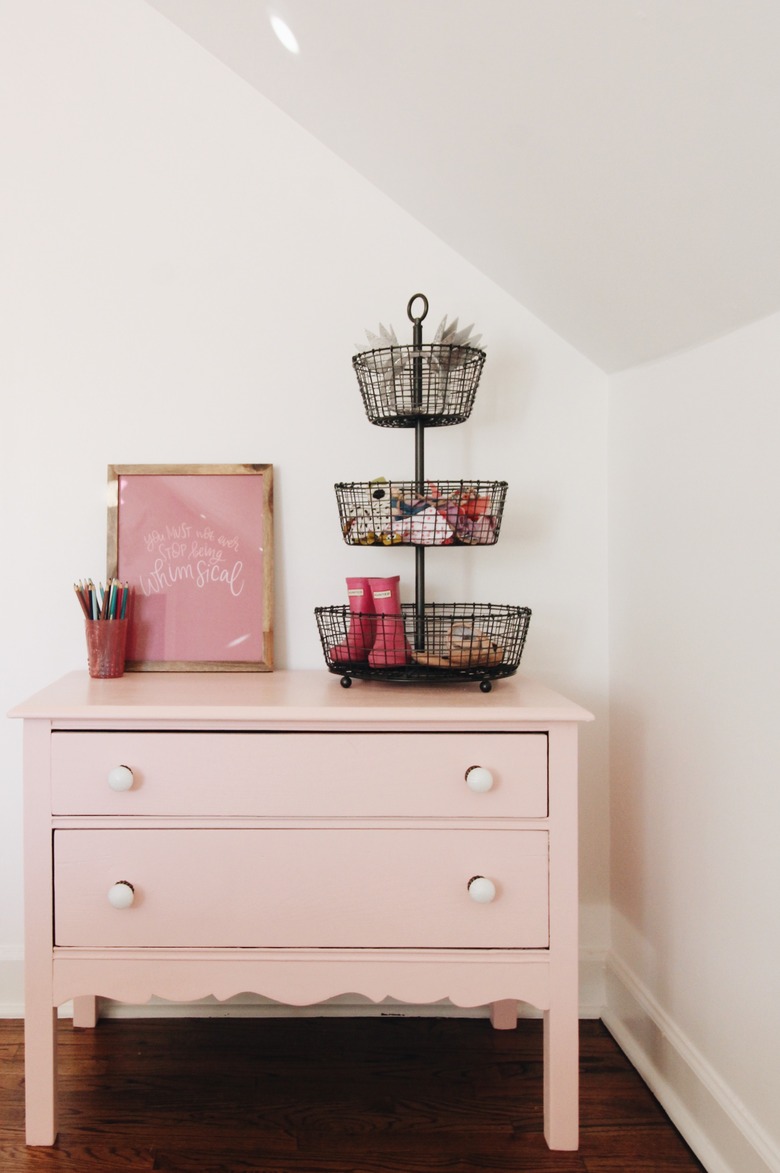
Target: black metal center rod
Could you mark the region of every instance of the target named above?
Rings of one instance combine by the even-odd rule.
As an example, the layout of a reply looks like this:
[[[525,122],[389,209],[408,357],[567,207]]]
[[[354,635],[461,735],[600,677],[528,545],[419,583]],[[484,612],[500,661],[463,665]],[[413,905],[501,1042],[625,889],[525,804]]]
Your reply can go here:
[[[415,611],[416,617],[415,646],[418,651],[423,650],[425,645],[425,548],[418,545],[415,549]],[[416,488],[419,495],[424,495],[424,425],[418,420],[415,424],[415,470]]]
[[[427,313],[428,305],[427,299],[421,293],[411,299],[406,310],[413,323],[412,396],[414,409],[418,414],[415,424],[415,473],[416,491],[421,497],[425,495],[424,475],[424,440],[425,428],[421,416],[423,405],[423,386],[422,321]],[[415,551],[415,649],[419,651],[425,648],[425,551],[423,546],[416,546]],[[412,305],[418,296],[422,299],[424,306],[423,312],[418,318],[412,315]]]

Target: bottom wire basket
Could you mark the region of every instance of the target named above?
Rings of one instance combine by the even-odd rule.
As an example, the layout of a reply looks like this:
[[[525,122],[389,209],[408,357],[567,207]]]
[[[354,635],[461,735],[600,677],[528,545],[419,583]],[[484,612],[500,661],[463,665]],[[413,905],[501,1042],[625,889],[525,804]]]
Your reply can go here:
[[[427,603],[419,613],[415,604],[401,604],[401,613],[385,615],[356,614],[347,606],[327,606],[314,609],[326,664],[329,670],[340,675],[343,687],[350,687],[353,678],[399,681],[478,681],[483,692],[491,691],[491,680],[514,674],[519,665],[531,616],[530,608],[493,604],[443,604]]]

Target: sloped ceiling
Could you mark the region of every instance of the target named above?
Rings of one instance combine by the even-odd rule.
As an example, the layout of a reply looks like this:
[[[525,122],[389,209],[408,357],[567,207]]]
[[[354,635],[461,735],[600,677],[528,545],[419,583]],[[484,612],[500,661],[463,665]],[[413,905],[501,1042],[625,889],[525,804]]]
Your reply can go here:
[[[612,372],[694,345],[780,310],[780,3],[776,0],[280,0],[268,8],[264,0],[146,0],[602,368]],[[299,54],[285,51],[270,29],[271,11],[283,18],[299,40]]]

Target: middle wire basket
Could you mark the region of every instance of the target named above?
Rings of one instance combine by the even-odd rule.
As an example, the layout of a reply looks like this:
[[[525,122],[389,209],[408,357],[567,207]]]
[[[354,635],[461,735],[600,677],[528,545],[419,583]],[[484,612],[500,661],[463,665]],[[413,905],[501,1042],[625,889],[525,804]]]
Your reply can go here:
[[[344,541],[350,545],[402,545],[425,546],[450,545],[492,545],[498,541],[508,482],[459,480],[443,481],[426,481],[420,492],[416,482],[375,480],[371,482],[343,483],[334,485]]]

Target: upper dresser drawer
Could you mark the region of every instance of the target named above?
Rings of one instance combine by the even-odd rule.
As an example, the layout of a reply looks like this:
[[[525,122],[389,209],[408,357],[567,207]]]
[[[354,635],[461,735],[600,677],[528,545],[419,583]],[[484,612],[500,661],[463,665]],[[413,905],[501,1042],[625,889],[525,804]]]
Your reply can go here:
[[[120,732],[52,733],[52,810],[59,815],[119,815],[285,817],[545,817],[547,813],[547,736],[543,733],[440,734],[410,733],[128,733]],[[484,767],[485,772],[466,774],[472,766]]]

